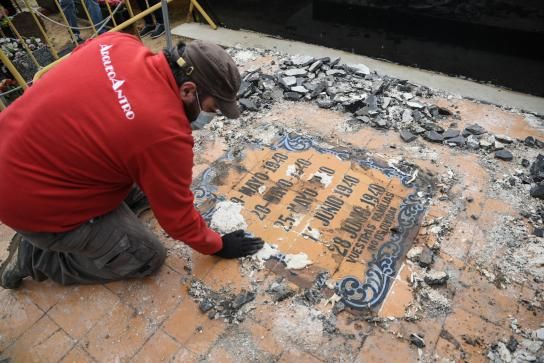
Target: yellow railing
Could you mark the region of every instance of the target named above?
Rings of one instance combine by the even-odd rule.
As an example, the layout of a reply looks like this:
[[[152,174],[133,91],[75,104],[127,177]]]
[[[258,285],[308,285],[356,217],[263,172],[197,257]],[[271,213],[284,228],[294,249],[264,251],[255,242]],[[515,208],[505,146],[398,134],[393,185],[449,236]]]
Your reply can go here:
[[[31,80],[27,77],[23,76],[0,46],[0,59],[3,64],[22,90],[27,89],[30,83],[37,80],[50,69],[69,56],[70,53],[61,56],[62,52],[55,48],[52,38],[48,33],[46,27],[42,24],[41,20],[55,23],[54,26],[65,28],[70,42],[76,47],[78,43],[78,37],[71,26],[59,0],[53,0],[57,9],[60,18],[52,19],[30,5],[29,0],[22,0],[26,9],[31,15],[43,42],[44,51],[49,51],[52,62],[45,64],[40,64],[40,60],[35,56],[34,52],[27,43],[25,38],[13,23],[9,16],[5,16],[4,20],[7,24],[6,32],[0,27],[0,38],[5,38],[9,29],[24,51],[36,71]],[[162,3],[169,3],[174,0],[164,0],[146,9],[135,15],[130,0],[124,0],[114,7],[105,0],[107,14],[106,18],[96,24],[93,21],[90,10],[87,5],[87,1],[97,1],[95,0],[68,0],[74,2],[78,1],[82,8],[86,19],[90,25],[78,28],[80,30],[92,31],[92,37],[96,36],[101,28],[110,23],[113,27],[107,31],[119,31],[125,29],[140,20],[158,10],[162,8]],[[202,16],[214,30],[218,27],[196,0],[190,0],[189,15],[195,10],[199,11]],[[130,14],[128,19],[119,24],[115,17],[117,11],[123,7]],[[163,13],[167,30],[168,47],[172,45],[169,31],[168,8]],[[0,92],[0,111],[4,109],[6,105]]]

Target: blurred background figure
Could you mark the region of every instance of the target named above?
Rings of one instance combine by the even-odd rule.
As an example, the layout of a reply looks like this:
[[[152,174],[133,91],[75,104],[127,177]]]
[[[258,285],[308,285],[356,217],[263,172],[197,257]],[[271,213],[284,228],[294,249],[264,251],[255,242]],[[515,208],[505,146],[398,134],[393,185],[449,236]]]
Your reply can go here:
[[[152,13],[152,15],[147,15],[145,18],[144,16],[145,26],[140,30],[139,35],[141,39],[149,35],[153,38],[159,37],[165,33],[164,21],[161,8]],[[150,6],[154,5],[160,2],[160,0],[137,0],[137,4],[142,11],[146,9]]]

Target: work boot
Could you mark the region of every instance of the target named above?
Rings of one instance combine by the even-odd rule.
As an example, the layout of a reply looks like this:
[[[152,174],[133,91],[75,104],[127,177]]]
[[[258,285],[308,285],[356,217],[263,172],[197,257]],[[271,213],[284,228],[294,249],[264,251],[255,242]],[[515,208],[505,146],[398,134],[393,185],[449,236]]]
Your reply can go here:
[[[146,24],[139,32],[139,37],[142,38],[146,37],[147,36],[153,32],[155,30],[156,26],[153,24],[150,25]]]
[[[157,24],[155,29],[151,34],[151,38],[153,39],[157,38],[161,36],[165,33],[165,28],[163,24]]]
[[[16,289],[21,285],[23,278],[27,277],[28,275],[22,272],[19,265],[19,250],[21,242],[23,237],[17,232],[12,239],[8,248],[8,256],[6,260],[0,265],[0,286],[6,289]]]
[[[148,199],[145,196],[133,204],[129,206],[129,207],[137,217],[139,217],[146,211],[151,209]]]

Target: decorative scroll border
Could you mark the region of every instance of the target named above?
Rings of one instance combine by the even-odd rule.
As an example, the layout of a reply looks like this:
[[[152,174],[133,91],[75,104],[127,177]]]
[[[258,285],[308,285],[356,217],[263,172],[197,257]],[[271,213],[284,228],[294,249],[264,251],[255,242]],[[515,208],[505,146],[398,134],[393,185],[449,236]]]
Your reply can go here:
[[[369,264],[363,282],[354,276],[347,276],[336,284],[335,291],[341,298],[341,302],[346,306],[356,310],[361,310],[375,307],[383,301],[396,274],[396,264],[403,255],[405,248],[403,244],[410,236],[411,230],[419,224],[425,210],[424,203],[417,197],[417,184],[408,185],[411,175],[393,167],[380,165],[377,161],[370,158],[362,159],[356,156],[357,149],[352,152],[323,147],[311,138],[300,135],[284,135],[279,141],[270,145],[264,145],[274,150],[283,149],[294,152],[298,152],[313,149],[321,153],[334,155],[341,160],[353,160],[363,167],[375,169],[380,171],[389,178],[397,177],[404,186],[415,189],[415,192],[407,197],[400,206],[397,220],[398,224],[396,233],[394,233],[389,241],[382,245]],[[193,190],[195,197],[195,206],[201,206],[207,200],[217,201],[224,200],[224,197],[215,195],[217,188],[211,183],[215,176],[215,171],[213,166],[203,172],[195,184],[197,185]],[[216,209],[212,207],[201,214],[208,222]],[[233,155],[227,154],[222,160],[234,160]]]

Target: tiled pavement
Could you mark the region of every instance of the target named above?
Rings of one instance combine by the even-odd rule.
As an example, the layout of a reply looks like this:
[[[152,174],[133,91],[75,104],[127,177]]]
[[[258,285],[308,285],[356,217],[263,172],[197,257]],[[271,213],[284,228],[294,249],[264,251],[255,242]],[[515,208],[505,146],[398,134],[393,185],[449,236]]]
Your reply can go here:
[[[450,311],[413,321],[404,317],[414,304],[415,292],[409,278],[417,268],[408,262],[404,263],[375,319],[366,319],[344,312],[333,318],[334,333],[325,333],[330,322],[320,318],[320,314],[330,314],[331,306],[321,303],[310,309],[292,298],[273,304],[265,289],[279,276],[269,269],[260,270],[249,276],[243,272],[239,261],[228,261],[195,253],[164,236],[150,212],[143,220],[158,233],[169,250],[169,256],[158,274],[143,280],[118,282],[101,285],[62,287],[50,282],[25,281],[23,287],[17,291],[0,290],[0,357],[16,362],[110,362],[114,361],[149,362],[167,361],[182,362],[410,362],[422,359],[429,361],[486,361],[485,354],[490,344],[512,336],[512,318],[524,329],[537,329],[543,320],[543,312],[525,302],[541,300],[542,282],[512,282],[501,288],[487,280],[479,268],[476,259],[486,247],[486,231],[505,215],[515,215],[520,211],[505,201],[490,198],[488,192],[492,177],[476,155],[459,152],[440,145],[425,144],[432,153],[418,153],[400,141],[398,134],[366,128],[353,133],[340,130],[335,126],[343,121],[343,115],[302,104],[292,104],[287,107],[278,107],[259,120],[259,124],[289,125],[293,120],[309,134],[319,135],[330,141],[366,149],[387,158],[403,156],[436,175],[443,173],[445,164],[458,176],[458,182],[450,192],[458,198],[469,196],[475,199],[459,212],[448,234],[441,242],[441,248],[433,268],[449,272],[450,279],[446,286],[437,289],[452,303]],[[235,292],[257,284],[257,295],[245,320],[237,324],[208,319],[187,292],[191,279],[198,279],[214,290],[228,286]],[[523,138],[529,135],[544,137],[544,133],[518,115],[494,107],[461,100],[436,99],[436,103],[450,108],[455,107],[460,113],[459,128],[475,121],[493,133]],[[203,152],[196,157],[195,174],[199,173],[226,151],[226,143],[212,133],[197,133]],[[427,212],[425,222],[452,214],[452,202],[435,200]],[[428,227],[422,227],[413,244],[432,246],[437,238]],[[5,248],[13,233],[8,227],[0,225],[0,259],[6,256]],[[408,341],[412,332],[423,336],[427,346],[419,350]],[[505,172],[518,166],[502,163]],[[493,251],[488,258],[496,258],[502,251]],[[338,167],[340,162],[332,160],[330,165]]]

